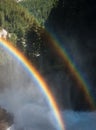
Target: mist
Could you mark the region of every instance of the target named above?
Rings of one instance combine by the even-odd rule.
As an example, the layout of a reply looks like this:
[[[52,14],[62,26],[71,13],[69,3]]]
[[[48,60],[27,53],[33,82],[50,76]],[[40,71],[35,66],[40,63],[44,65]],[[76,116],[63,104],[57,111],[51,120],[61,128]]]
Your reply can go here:
[[[66,130],[95,130],[96,128],[96,112],[80,112],[68,111],[64,111],[62,112],[63,118],[65,125]]]
[[[56,122],[54,115],[52,116],[53,111],[50,108],[47,100],[43,92],[39,86],[39,85],[28,71],[21,63],[20,61],[16,60],[16,58],[11,54],[3,48],[1,48],[1,52],[2,52],[0,56],[2,55],[2,59],[0,66],[0,107],[5,109],[7,111],[12,115],[13,115],[13,123],[11,128],[12,130],[15,129],[15,130],[24,129],[30,130],[31,129],[38,130],[42,129],[51,130],[56,130],[58,126],[58,124]],[[57,125],[53,125],[56,124],[57,124]]]

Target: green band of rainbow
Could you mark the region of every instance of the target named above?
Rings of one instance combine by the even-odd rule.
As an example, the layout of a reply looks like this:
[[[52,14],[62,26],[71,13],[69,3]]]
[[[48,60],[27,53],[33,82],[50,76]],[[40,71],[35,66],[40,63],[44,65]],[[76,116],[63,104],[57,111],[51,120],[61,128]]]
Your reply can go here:
[[[42,37],[42,38],[44,41],[48,46],[49,47],[54,48],[57,55],[63,60],[64,64],[65,65],[67,70],[69,71],[67,72],[71,72],[70,73],[73,78],[75,82],[76,80],[77,87],[79,86],[83,91],[85,95],[85,97],[88,102],[89,103],[92,110],[95,110],[96,106],[95,108],[95,102],[93,97],[91,93],[88,85],[84,79],[83,79],[81,74],[77,68],[76,67],[76,66],[72,61],[70,57],[64,48],[61,47],[59,42],[53,34],[46,30],[43,30]]]
[[[0,39],[0,44],[9,51],[10,51],[12,55],[14,55],[19,61],[20,59],[20,61],[28,70],[37,81],[39,85],[43,91],[48,100],[50,106],[54,114],[56,119],[59,126],[59,129],[61,130],[65,130],[64,123],[61,116],[59,108],[54,98],[49,89],[48,85],[47,85],[42,77],[34,67],[18,50],[14,47],[13,47],[11,43],[3,39]]]

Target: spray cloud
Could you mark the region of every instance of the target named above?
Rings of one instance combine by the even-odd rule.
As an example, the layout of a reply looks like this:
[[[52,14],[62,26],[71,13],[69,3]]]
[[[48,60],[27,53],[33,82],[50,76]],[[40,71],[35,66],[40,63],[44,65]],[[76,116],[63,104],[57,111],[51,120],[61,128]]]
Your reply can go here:
[[[5,49],[1,47],[0,49],[1,54],[0,55],[2,57],[0,67],[0,106],[5,109],[10,113],[13,115],[14,119],[14,124],[13,124],[11,129],[13,129],[13,128],[17,130],[22,129],[26,130],[25,129],[29,130],[31,129],[38,130],[42,129],[51,130],[55,130],[56,128],[56,126],[52,124],[54,124],[53,120],[54,117],[54,122],[55,120],[54,116],[52,119],[51,113],[53,112],[50,109],[45,97],[41,90],[39,89],[38,85],[35,81],[29,74],[20,62],[6,51]]]

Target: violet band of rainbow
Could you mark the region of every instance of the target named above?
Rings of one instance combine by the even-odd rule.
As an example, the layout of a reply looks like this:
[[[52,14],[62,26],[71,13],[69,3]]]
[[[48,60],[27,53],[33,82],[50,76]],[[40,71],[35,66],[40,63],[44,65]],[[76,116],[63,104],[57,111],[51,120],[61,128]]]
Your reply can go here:
[[[50,90],[49,89],[48,85],[46,83],[43,78],[38,72],[32,64],[28,61],[24,55],[13,46],[11,45],[13,44],[8,41],[3,39],[0,39],[0,45],[1,45],[13,55],[17,58],[15,59],[18,59],[26,68],[38,83],[40,87],[44,93],[44,94],[46,97],[48,101],[48,103],[53,112],[59,127],[57,128],[60,130],[65,130],[64,121],[63,123],[62,117],[60,113],[59,107],[56,102],[56,101],[53,96]]]

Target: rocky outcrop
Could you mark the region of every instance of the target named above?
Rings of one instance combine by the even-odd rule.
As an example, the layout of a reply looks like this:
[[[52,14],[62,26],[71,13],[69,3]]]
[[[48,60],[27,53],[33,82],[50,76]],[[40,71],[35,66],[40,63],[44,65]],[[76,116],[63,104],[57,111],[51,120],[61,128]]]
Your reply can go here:
[[[9,113],[4,109],[0,108],[0,130],[6,130],[13,122],[13,118],[11,114]]]
[[[5,29],[1,29],[0,32],[0,38],[2,38],[6,39],[8,35],[8,33]]]

